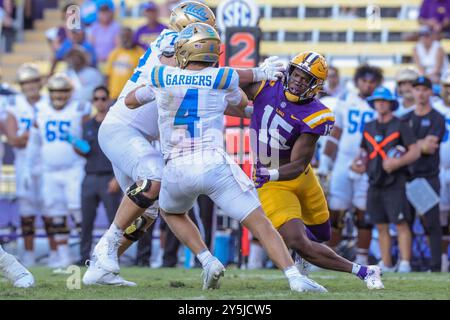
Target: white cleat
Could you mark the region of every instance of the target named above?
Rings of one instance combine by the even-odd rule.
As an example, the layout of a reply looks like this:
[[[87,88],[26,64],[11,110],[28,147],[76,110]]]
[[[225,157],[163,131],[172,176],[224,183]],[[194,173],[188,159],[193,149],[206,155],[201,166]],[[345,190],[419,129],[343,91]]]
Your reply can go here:
[[[380,267],[378,266],[370,265],[372,266],[368,266],[367,274],[364,280],[366,283],[368,289],[384,289],[384,286],[382,282],[381,277],[382,273]]]
[[[203,290],[212,289],[217,289],[221,286],[219,282],[220,278],[224,276],[225,268],[220,261],[216,258],[215,259],[208,263],[202,272],[203,284]]]
[[[91,261],[89,266],[82,279],[83,284],[87,286],[94,285],[101,285],[122,286],[136,286],[136,283],[123,279],[120,275],[108,272],[100,267],[95,261]]]
[[[306,276],[308,276],[311,271],[312,267],[312,265],[307,261],[298,255],[296,253],[295,258],[295,265],[301,275]]]
[[[115,243],[107,238],[107,236],[103,236],[98,243],[94,249],[94,254],[97,258],[97,262],[101,268],[111,273],[119,273],[120,269],[118,255],[117,251],[120,243]]]
[[[302,276],[298,277],[293,277],[289,282],[291,290],[291,291],[298,292],[313,292],[326,293],[329,291],[328,290],[313,280],[305,276]]]
[[[400,261],[399,265],[398,266],[397,272],[400,273],[410,273],[412,271],[411,266],[409,262],[410,261]]]
[[[15,257],[5,252],[0,258],[0,271],[6,278],[12,282],[14,287],[23,288],[28,288],[34,286],[35,281],[33,276],[24,266],[19,263]]]

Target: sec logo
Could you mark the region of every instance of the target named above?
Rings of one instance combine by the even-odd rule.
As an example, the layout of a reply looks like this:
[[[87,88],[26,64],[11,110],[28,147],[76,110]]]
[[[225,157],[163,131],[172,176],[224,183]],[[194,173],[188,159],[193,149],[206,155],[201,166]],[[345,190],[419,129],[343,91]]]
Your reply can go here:
[[[256,26],[259,16],[259,11],[258,7],[253,0],[228,0],[220,3],[217,9],[217,24],[220,29],[223,33],[227,27],[247,27]]]

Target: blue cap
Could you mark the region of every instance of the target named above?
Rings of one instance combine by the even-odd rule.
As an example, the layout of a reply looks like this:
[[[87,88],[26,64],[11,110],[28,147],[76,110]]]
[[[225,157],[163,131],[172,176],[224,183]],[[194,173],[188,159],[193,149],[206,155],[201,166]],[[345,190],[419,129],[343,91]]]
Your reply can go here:
[[[149,10],[157,10],[158,8],[158,7],[155,2],[151,1],[148,2],[143,4],[142,7],[142,8],[144,11]]]
[[[424,76],[420,76],[412,83],[413,87],[421,85],[426,87],[430,89],[434,88],[433,87],[433,85],[430,79]]]
[[[105,7],[113,11],[114,11],[115,8],[114,3],[112,0],[96,0],[96,4],[98,9],[99,10]]]
[[[385,87],[379,87],[374,90],[372,96],[368,97],[367,100],[369,104],[373,109],[374,107],[374,102],[377,100],[383,100],[391,102],[391,110],[394,111],[398,109],[399,105],[397,100],[390,90]]]

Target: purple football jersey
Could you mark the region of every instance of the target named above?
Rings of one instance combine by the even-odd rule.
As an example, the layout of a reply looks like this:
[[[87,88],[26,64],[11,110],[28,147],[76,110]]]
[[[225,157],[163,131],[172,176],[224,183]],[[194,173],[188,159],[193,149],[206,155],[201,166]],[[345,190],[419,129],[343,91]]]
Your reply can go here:
[[[320,135],[327,135],[330,133],[334,123],[334,116],[333,112],[316,99],[312,99],[305,103],[299,104],[289,102],[285,96],[283,83],[280,81],[275,82],[266,82],[264,86],[254,100],[254,110],[251,120],[251,124],[252,152],[256,153],[257,161],[266,166],[268,165],[267,160],[261,161],[262,158],[266,159],[270,158],[271,164],[278,159],[289,159],[290,157],[293,145],[302,133],[310,133]]]

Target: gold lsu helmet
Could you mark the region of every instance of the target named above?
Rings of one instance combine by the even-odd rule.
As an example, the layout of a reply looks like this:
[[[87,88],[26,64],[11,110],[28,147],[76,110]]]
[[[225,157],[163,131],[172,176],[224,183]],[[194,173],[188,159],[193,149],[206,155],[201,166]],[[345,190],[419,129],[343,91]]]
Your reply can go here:
[[[49,91],[70,91],[74,88],[72,82],[69,77],[64,74],[60,73],[58,73],[54,75],[48,80],[47,86]]]
[[[17,75],[16,77],[18,84],[22,83],[35,80],[40,80],[42,76],[39,69],[35,64],[30,63],[26,63],[21,65],[17,71]]]
[[[187,26],[192,23],[200,22],[205,23],[215,28],[216,28],[215,21],[216,21],[215,16],[211,9],[206,5],[202,3],[195,1],[186,1],[176,6],[171,12],[169,20],[169,27],[173,30],[179,32],[183,30]]]
[[[308,51],[299,54],[292,58],[288,65],[288,71],[285,83],[285,95],[288,100],[295,103],[305,99],[312,98],[322,89],[325,80],[326,80],[328,72],[328,66],[324,56],[312,51]],[[289,79],[295,67],[311,76],[311,80],[306,90],[300,95],[295,95],[290,92],[288,87]]]
[[[219,60],[220,50],[220,45],[221,43],[220,38],[216,30],[210,25],[203,23],[192,23],[180,32],[177,42],[175,44],[175,55],[177,63],[180,68],[184,69],[189,62],[193,61],[202,62],[215,63]]]

